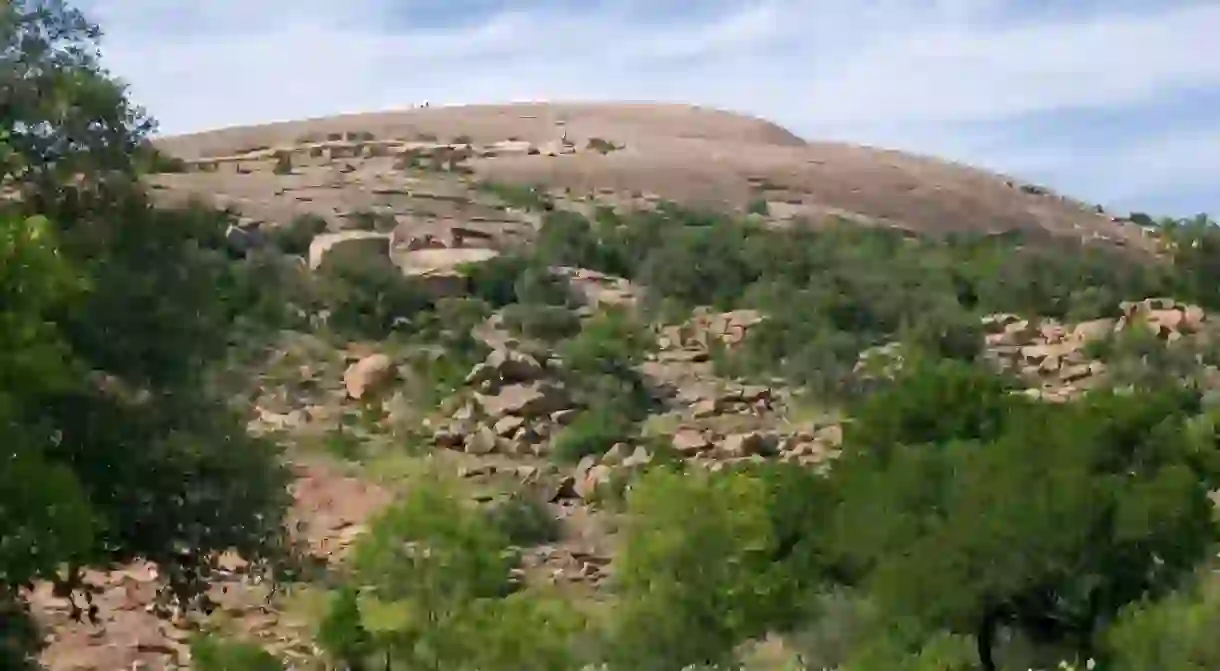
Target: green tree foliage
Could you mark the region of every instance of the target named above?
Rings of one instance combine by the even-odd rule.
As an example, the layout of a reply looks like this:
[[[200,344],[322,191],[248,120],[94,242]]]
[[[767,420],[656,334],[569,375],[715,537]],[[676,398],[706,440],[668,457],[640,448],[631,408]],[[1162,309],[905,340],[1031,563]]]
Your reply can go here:
[[[969,393],[979,385],[960,370],[945,368],[911,377],[887,396],[898,421],[875,406],[856,421],[880,420],[881,429],[858,428],[847,444],[844,460],[833,476],[841,488],[837,530],[841,550],[864,567],[865,583],[883,612],[976,637],[983,668],[994,669],[993,646],[1000,626],[1017,627],[1036,639],[1070,642],[1084,658],[1092,655],[1098,628],[1128,603],[1167,592],[1204,559],[1218,536],[1207,491],[1216,486],[1215,435],[1207,418],[1193,419],[1200,410],[1196,393],[1176,387],[1125,394],[1096,392],[1080,402],[1061,406],[1013,401],[1007,409],[995,392]],[[935,410],[952,418],[926,421]],[[958,405],[928,405],[938,399]]]
[[[566,669],[576,668],[576,640],[584,634],[583,618],[566,603],[527,591],[517,591],[509,577],[518,560],[502,518],[475,507],[458,495],[457,484],[434,473],[414,480],[407,496],[377,519],[355,549],[352,582],[366,597],[356,600],[351,587],[334,599],[324,630],[329,652],[356,669],[355,657],[380,658],[395,668],[415,668],[508,671],[521,668]],[[359,623],[353,616],[353,602],[359,612]]]
[[[979,316],[999,312],[1085,319],[1111,314],[1118,301],[1132,297],[1171,294],[1213,305],[1201,282],[1187,279],[1208,255],[1182,253],[1174,266],[1144,263],[1121,251],[1067,241],[1025,239],[1022,235],[909,238],[894,230],[860,227],[847,221],[815,230],[800,225],[781,230],[665,203],[655,211],[620,213],[602,208],[591,221],[574,212],[557,211],[546,214],[532,258],[515,261],[522,266],[580,266],[626,277],[647,288],[647,304],[657,310],[688,310],[695,305],[761,309],[770,319],[753,330],[744,350],[721,362],[731,373],[778,374],[825,393],[855,392],[851,370],[862,349],[901,339],[913,354],[971,360],[980,352]]]
[[[734,470],[713,474],[698,472],[685,473],[663,468],[650,471],[627,493],[628,512],[615,577],[619,597],[615,615],[612,658],[625,669],[673,669],[690,664],[709,665],[732,663],[737,645],[773,629],[787,627],[803,596],[813,553],[794,550],[797,543],[816,539],[801,526],[816,518],[792,518],[795,479],[786,481],[783,471]],[[816,502],[817,480],[802,480],[802,496],[797,502]]]
[[[172,595],[188,603],[201,591],[217,553],[232,547],[254,560],[279,554],[286,478],[271,449],[246,435],[242,421],[211,391],[209,368],[226,352],[236,302],[216,292],[232,271],[220,246],[223,215],[153,208],[133,179],[151,121],[127,101],[123,87],[97,66],[97,29],[62,1],[6,2],[0,9],[0,87],[6,91],[0,116],[0,189],[18,196],[0,201],[0,316],[4,354],[0,356],[0,433],[6,446],[0,484],[0,601],[12,602],[15,588],[34,578],[56,578],[70,585],[84,566],[103,566],[141,556],[158,563],[169,580]],[[22,609],[4,606],[6,618]]]
[[[1110,657],[1110,667],[1116,671],[1134,671],[1138,669],[1180,669],[1184,671],[1202,671],[1220,666],[1220,638],[1214,634],[1220,626],[1220,595],[1214,578],[1204,574],[1199,585],[1195,585],[1157,601],[1134,603],[1125,608],[1105,636],[1105,641]]]
[[[331,658],[352,671],[363,671],[373,651],[370,636],[362,623],[357,590],[349,585],[344,585],[332,597],[326,614],[319,626],[316,638],[319,645]]]
[[[588,406],[611,406],[633,420],[638,419],[649,403],[649,394],[641,375],[636,368],[655,345],[652,336],[634,317],[624,310],[607,310],[598,313],[583,324],[579,333],[558,346],[560,354],[580,402]]]

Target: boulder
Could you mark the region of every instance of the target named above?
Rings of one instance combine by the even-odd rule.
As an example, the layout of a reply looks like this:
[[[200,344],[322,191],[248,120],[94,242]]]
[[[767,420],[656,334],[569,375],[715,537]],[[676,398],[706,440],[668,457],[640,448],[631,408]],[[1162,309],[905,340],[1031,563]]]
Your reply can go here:
[[[684,456],[695,456],[713,447],[711,443],[702,432],[691,429],[681,429],[673,435],[672,440],[673,447]]]
[[[469,435],[465,437],[464,446],[467,453],[479,455],[490,454],[497,451],[500,443],[500,439],[491,427],[482,426]]]
[[[344,375],[344,383],[348,396],[353,399],[360,400],[369,394],[379,392],[396,378],[397,371],[392,360],[384,354],[374,354],[365,357],[350,365]]]
[[[729,457],[770,456],[776,452],[778,442],[774,436],[764,434],[756,431],[745,433],[728,435],[720,445],[720,450]]]
[[[468,265],[487,262],[499,256],[499,251],[488,248],[468,247],[470,248],[453,248],[406,250],[395,250],[390,258],[405,277],[418,281],[425,292],[433,298],[457,297],[467,294],[467,279],[464,267]],[[387,251],[389,246],[387,235]]]
[[[466,385],[477,386],[488,382],[503,383],[514,383],[529,382],[537,379],[543,374],[543,368],[539,362],[530,355],[518,351],[497,348],[492,350],[484,361],[472,368],[465,381]]]
[[[487,415],[497,419],[510,415],[525,417],[541,417],[570,407],[570,399],[564,388],[555,383],[544,381],[525,384],[511,384],[502,388],[495,395],[476,395],[476,399]]]

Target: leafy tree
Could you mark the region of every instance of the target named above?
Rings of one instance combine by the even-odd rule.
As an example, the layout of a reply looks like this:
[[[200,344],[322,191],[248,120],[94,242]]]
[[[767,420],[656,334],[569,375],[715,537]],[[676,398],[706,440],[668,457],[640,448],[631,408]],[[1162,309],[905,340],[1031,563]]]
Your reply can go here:
[[[515,562],[508,538],[490,518],[457,497],[453,484],[441,479],[430,481],[418,477],[405,498],[374,521],[368,533],[356,547],[353,563],[355,585],[370,590],[371,602],[363,618],[379,649],[401,663],[417,664],[424,668],[448,668],[446,661],[462,657],[462,641],[453,635],[455,625],[478,600],[502,598],[512,591],[507,578]]]
[[[1118,671],[1135,671],[1139,669],[1177,669],[1202,671],[1220,666],[1220,639],[1214,635],[1220,625],[1220,600],[1214,580],[1204,577],[1201,584],[1190,586],[1161,600],[1134,603],[1125,608],[1104,636],[1110,659],[1110,667]]]
[[[904,368],[895,383],[862,401],[852,414],[854,419],[845,427],[845,440],[861,449],[851,457],[866,458],[885,453],[891,446],[946,442],[956,440],[991,440],[1004,433],[1016,414],[1031,406],[1013,395],[1014,383],[979,366],[953,361],[924,361]]]
[[[540,671],[565,671],[585,667],[582,663],[589,661],[593,649],[586,618],[568,600],[561,597],[523,591],[499,600],[478,601],[471,610],[458,624],[458,635],[465,643],[463,654],[445,667],[464,671],[515,671],[521,669],[536,669]]]
[[[771,490],[766,480],[746,470],[714,474],[684,473],[662,468],[648,471],[627,493],[628,512],[615,577],[619,597],[614,625],[612,659],[624,669],[666,669],[731,663],[737,645],[784,621],[792,586],[790,574],[774,559],[781,540],[772,521]]]
[[[993,642],[1001,625],[1015,626],[1038,640],[1068,642],[1084,657],[1092,657],[1098,628],[1128,603],[1172,589],[1206,554],[1218,535],[1206,491],[1216,483],[1214,429],[1209,419],[1191,419],[1199,410],[1197,394],[1174,387],[1126,395],[1097,392],[1076,404],[1022,408],[1014,405],[1007,416],[994,393],[979,394],[973,403],[961,372],[943,371],[910,379],[890,395],[891,411],[901,419],[926,402],[945,418],[895,421],[876,411],[859,421],[880,420],[880,428],[854,427],[857,442],[848,442],[849,456],[835,474],[841,489],[838,532],[842,551],[866,567],[864,582],[884,613],[975,636],[983,668],[994,669]]]
[[[10,149],[23,159],[21,167],[8,166],[0,176],[0,184],[11,178],[50,188],[82,175],[95,180],[113,171],[129,176],[134,172],[133,158],[155,123],[127,98],[124,86],[101,70],[98,41],[101,31],[77,10],[61,0],[13,0],[0,7],[0,70],[6,95],[0,113],[0,132],[7,132]]]
[[[373,652],[370,637],[361,620],[357,591],[349,585],[344,585],[332,597],[326,614],[319,626],[316,638],[321,648],[333,659],[352,671],[361,671],[366,668],[367,662]]]
[[[217,217],[194,217],[191,210],[156,210],[133,178],[151,121],[126,99],[124,89],[97,66],[96,28],[63,2],[20,0],[0,6],[0,87],[7,91],[0,109],[0,188],[17,196],[0,202],[0,313],[5,349],[0,358],[0,429],[6,449],[0,481],[0,601],[6,618],[23,610],[12,605],[16,588],[32,579],[54,579],[71,586],[85,566],[103,567],[141,556],[159,564],[172,589],[168,594],[188,606],[199,593],[219,552],[232,548],[255,560],[277,556],[282,549],[286,475],[273,450],[246,435],[243,421],[227,409],[210,384],[210,368],[228,350],[234,303],[215,291],[230,269],[218,248]]]

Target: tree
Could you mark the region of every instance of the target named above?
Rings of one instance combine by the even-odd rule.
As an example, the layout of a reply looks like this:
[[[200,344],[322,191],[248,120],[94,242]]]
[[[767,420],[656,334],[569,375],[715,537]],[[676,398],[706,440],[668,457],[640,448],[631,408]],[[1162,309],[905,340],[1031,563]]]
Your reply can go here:
[[[789,541],[785,529],[777,526],[771,512],[781,510],[773,496],[781,490],[761,473],[739,470],[710,474],[703,472],[682,473],[663,467],[646,472],[627,494],[628,513],[615,578],[620,601],[616,604],[612,659],[624,669],[667,669],[731,663],[738,644],[789,622],[792,600],[798,597],[792,571],[780,560]]]
[[[0,7],[0,74],[5,94],[0,109],[0,131],[8,131],[11,149],[25,160],[22,167],[0,173],[0,185],[12,177],[47,187],[83,177],[94,180],[115,172],[131,176],[136,164],[133,158],[147,147],[146,137],[156,124],[127,98],[125,86],[100,69],[98,43],[100,29],[63,0],[11,0]]]
[[[583,616],[561,600],[513,585],[509,577],[518,560],[503,520],[461,498],[454,482],[436,472],[414,479],[406,498],[380,516],[356,546],[351,583],[332,604],[325,631],[330,653],[349,663],[362,655],[382,656],[387,664],[406,664],[411,668],[454,669],[465,671],[511,671],[524,668],[559,671],[580,667],[577,642],[586,634]],[[358,589],[362,598],[353,599]]]
[[[1202,671],[1220,666],[1220,639],[1214,634],[1220,626],[1220,589],[1214,579],[1204,572],[1198,583],[1162,599],[1131,604],[1123,610],[1105,636],[1106,647],[1109,651],[1111,667],[1117,671],[1136,671],[1142,669],[1177,669]]]
[[[507,536],[487,517],[456,496],[455,485],[436,473],[436,479],[416,478],[406,497],[375,520],[368,533],[355,548],[353,580],[358,588],[369,591],[369,598],[362,608],[365,626],[373,636],[377,648],[396,661],[426,668],[452,668],[446,664],[462,657],[464,641],[453,633],[457,624],[475,604],[483,600],[501,598],[511,592],[509,572],[515,562]]]
[[[105,567],[139,557],[158,563],[171,588],[165,595],[189,606],[200,594],[218,554],[232,548],[256,561],[281,555],[287,476],[271,447],[248,437],[241,420],[212,389],[210,372],[228,347],[235,303],[215,290],[233,269],[217,246],[226,219],[222,213],[154,209],[135,177],[152,121],[126,99],[125,89],[97,66],[97,28],[65,3],[53,0],[18,0],[0,5],[0,192],[0,319],[4,352],[0,357],[0,432],[5,448],[0,476],[0,601],[13,602],[16,588],[35,579],[52,579],[70,587],[85,566]],[[24,609],[0,604],[7,618]]]
[[[922,407],[945,416],[933,421],[883,420],[879,426],[860,426],[845,449],[846,459],[834,475],[842,492],[836,531],[843,551],[863,568],[864,583],[884,613],[975,636],[982,668],[994,670],[993,649],[1000,626],[1016,627],[1037,640],[1069,643],[1083,658],[1094,656],[1098,628],[1129,603],[1168,592],[1203,559],[1218,536],[1207,491],[1217,485],[1215,422],[1199,413],[1198,395],[1179,386],[1122,394],[1097,391],[1078,403],[1061,405],[1004,404],[995,394],[958,394],[975,387],[947,369],[913,378],[890,393],[891,409],[901,418]],[[925,406],[933,399],[957,401]],[[882,419],[876,412],[861,421]]]

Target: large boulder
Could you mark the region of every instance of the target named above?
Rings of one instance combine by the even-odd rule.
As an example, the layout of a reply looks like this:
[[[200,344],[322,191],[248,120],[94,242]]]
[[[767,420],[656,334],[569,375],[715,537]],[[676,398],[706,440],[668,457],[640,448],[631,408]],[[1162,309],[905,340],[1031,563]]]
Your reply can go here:
[[[487,262],[499,256],[499,251],[489,248],[469,247],[467,248],[446,248],[436,249],[394,250],[392,260],[404,276],[418,281],[425,291],[434,298],[455,297],[465,295],[467,288],[467,278],[464,269],[467,265]]]
[[[505,416],[540,417],[571,407],[571,399],[562,386],[547,380],[526,384],[513,384],[505,386],[493,395],[476,395],[476,399],[486,414],[490,417],[498,419]]]
[[[366,396],[380,391],[393,381],[397,374],[393,361],[387,356],[383,354],[374,354],[363,358],[349,366],[344,375],[344,383],[348,396],[353,399],[360,400]]]
[[[488,390],[497,389],[504,384],[529,382],[540,378],[544,372],[542,365],[533,357],[526,353],[505,349],[493,349],[484,361],[476,365],[470,372],[464,382],[468,385],[484,388]]]

